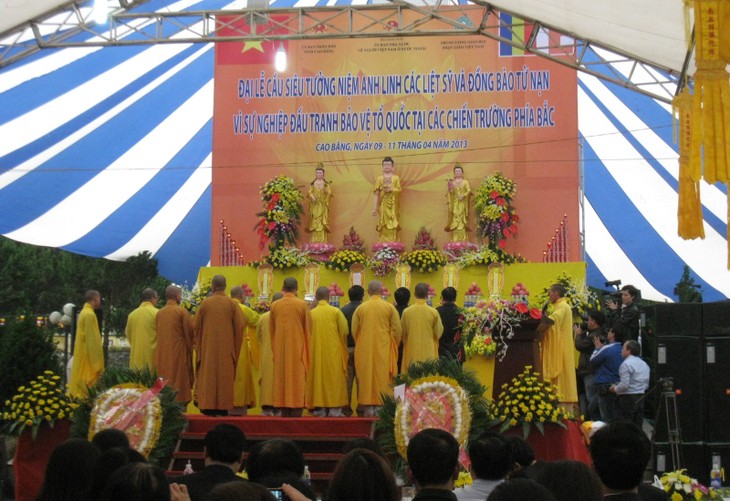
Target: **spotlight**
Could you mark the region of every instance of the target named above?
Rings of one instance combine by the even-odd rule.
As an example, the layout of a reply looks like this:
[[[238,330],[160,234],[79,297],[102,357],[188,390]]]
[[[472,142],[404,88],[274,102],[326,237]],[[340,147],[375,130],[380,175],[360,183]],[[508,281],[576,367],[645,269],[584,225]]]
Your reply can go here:
[[[287,55],[282,43],[276,52],[274,65],[277,72],[282,72],[286,70],[287,66]]]
[[[93,3],[92,17],[97,24],[105,24],[107,20],[108,9],[107,6],[107,0],[94,0]]]

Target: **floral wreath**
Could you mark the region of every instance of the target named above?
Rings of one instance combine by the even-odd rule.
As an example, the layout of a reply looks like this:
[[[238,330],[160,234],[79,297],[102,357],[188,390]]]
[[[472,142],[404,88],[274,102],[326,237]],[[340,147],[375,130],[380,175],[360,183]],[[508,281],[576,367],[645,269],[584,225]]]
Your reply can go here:
[[[439,393],[445,402],[456,402],[454,398],[442,394],[450,394],[449,389],[441,387],[436,391],[430,390],[428,384],[433,388],[435,382],[444,382],[450,388],[459,387],[466,399],[467,410],[462,406],[458,408],[462,415],[459,436],[465,433],[471,439],[475,439],[489,426],[493,419],[489,400],[484,397],[485,388],[479,381],[474,371],[464,367],[453,357],[442,357],[437,359],[413,363],[408,366],[407,370],[394,378],[394,386],[405,384],[412,389],[423,383],[422,393]],[[402,420],[403,411],[402,406],[397,419],[396,415],[399,404],[392,395],[382,394],[383,404],[378,414],[379,418],[374,425],[377,438],[387,455],[394,455],[394,472],[405,479],[405,462],[401,450],[405,451],[398,441],[403,442],[406,435],[404,431],[399,431],[398,419]],[[409,403],[406,414],[406,425],[414,420],[415,411]],[[452,419],[452,426],[456,423]]]
[[[455,379],[439,376],[430,376],[415,380],[406,390],[404,400],[398,402],[395,417],[395,437],[399,453],[405,458],[408,443],[413,436],[423,429],[434,428],[445,430],[453,435],[461,447],[466,443],[471,425],[471,415],[468,395]]]
[[[135,383],[125,383],[110,388],[99,394],[93,403],[88,436],[89,441],[100,431],[111,427],[123,430],[128,437],[131,447],[147,457],[155,446],[159,437],[161,422],[161,405],[157,394],[164,385],[160,385],[154,390]]]
[[[130,441],[130,445],[145,456],[149,462],[164,468],[168,466],[170,456],[185,423],[182,406],[175,401],[175,391],[168,387],[150,369],[109,368],[101,376],[95,385],[89,389],[89,396],[81,402],[74,415],[71,436],[79,438],[90,439],[99,431],[106,428],[114,427],[124,430]]]

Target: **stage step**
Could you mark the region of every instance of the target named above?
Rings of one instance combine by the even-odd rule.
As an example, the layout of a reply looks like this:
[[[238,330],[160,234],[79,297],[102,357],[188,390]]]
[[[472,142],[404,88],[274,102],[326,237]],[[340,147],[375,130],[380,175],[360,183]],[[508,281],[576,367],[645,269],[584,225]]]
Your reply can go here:
[[[300,448],[311,473],[313,489],[319,494],[325,492],[329,481],[336,466],[341,457],[344,445],[351,440],[358,438],[372,438],[375,418],[318,418],[314,417],[292,418],[254,416],[230,417],[212,417],[197,415],[187,415],[188,423],[186,428],[180,435],[168,469],[168,475],[172,476],[181,474],[189,460],[195,472],[204,468],[204,437],[209,430],[219,424],[225,423],[238,427],[243,430],[246,436],[249,450],[255,443],[274,438],[282,438],[294,441]]]

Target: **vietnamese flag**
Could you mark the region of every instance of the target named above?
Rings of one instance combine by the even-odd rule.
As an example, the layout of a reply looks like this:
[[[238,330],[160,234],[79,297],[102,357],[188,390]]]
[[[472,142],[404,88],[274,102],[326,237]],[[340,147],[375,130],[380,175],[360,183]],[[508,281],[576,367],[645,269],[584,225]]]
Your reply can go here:
[[[260,41],[243,41],[221,42],[216,43],[216,63],[223,65],[244,65],[248,64],[263,65],[273,65],[276,52],[281,46],[288,52],[288,41],[258,40]],[[239,16],[221,16],[216,20],[222,27],[218,29],[217,34],[221,37],[227,37],[250,33],[266,35],[286,34],[291,31],[286,28],[287,23],[296,22],[296,19],[286,15],[277,16],[270,16],[265,20],[260,17],[260,22],[250,25],[247,18]]]

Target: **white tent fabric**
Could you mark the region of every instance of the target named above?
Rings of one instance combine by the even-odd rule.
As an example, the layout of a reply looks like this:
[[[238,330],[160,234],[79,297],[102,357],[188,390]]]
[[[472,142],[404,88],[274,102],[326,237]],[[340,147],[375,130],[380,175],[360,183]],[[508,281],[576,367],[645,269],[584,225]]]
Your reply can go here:
[[[80,48],[45,50],[0,71],[0,233],[20,241],[61,248],[88,255],[122,259],[148,249],[159,260],[161,273],[177,283],[194,282],[198,269],[210,260],[212,111],[213,103],[213,46],[209,44],[174,44],[170,45]],[[730,298],[730,273],[726,270],[727,188],[702,184],[706,240],[685,242],[676,236],[677,160],[670,109],[666,105],[587,75],[579,75],[579,130],[581,135],[585,186],[585,243],[589,285],[603,287],[605,281],[618,279],[638,286],[648,299],[671,300],[685,263],[689,266],[707,301]],[[223,2],[182,0],[174,3],[155,1],[144,4],[143,9],[217,9],[226,6]],[[324,5],[336,2],[276,1],[271,7]],[[681,59],[680,50],[666,51],[666,66],[673,68]],[[682,2],[646,1],[658,11]],[[533,2],[512,2],[504,6],[515,12]],[[675,25],[669,38],[682,36]],[[652,18],[651,29],[663,33]]]
[[[673,71],[680,72],[686,56],[687,46],[684,5],[682,0],[645,0],[638,2],[631,0],[618,0],[607,2],[576,0],[489,0],[492,5],[560,29],[581,39],[599,41],[602,46],[614,49],[639,59]]]

